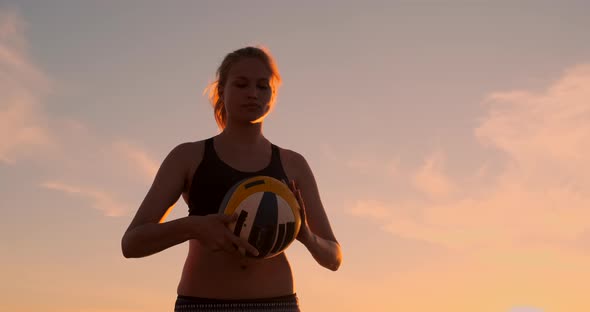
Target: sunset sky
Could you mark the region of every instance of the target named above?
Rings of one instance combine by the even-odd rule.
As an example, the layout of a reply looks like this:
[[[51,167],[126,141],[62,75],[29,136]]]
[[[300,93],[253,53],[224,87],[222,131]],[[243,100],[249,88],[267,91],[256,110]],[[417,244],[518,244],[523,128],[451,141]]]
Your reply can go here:
[[[590,312],[590,35],[590,1],[220,1],[180,1],[0,0],[0,207],[3,216],[0,231],[0,311],[110,312],[171,311],[188,246],[187,242],[146,258],[124,259],[120,246],[121,237],[146,193],[163,158],[179,143],[204,139],[219,133],[204,91],[225,54],[248,45],[265,45],[276,58],[283,80],[275,109],[264,123],[264,134],[275,144],[304,154],[314,172],[324,205],[345,257],[337,273],[320,267],[302,245],[296,242],[286,251],[294,271],[302,311],[507,312]],[[180,200],[167,220],[186,216],[189,208]]]

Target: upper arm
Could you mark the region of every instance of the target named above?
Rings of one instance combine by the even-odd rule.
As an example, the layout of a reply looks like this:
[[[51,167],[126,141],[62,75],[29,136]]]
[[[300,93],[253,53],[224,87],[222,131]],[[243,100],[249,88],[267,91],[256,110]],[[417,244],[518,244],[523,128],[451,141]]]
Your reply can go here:
[[[309,227],[313,233],[325,239],[337,242],[325,210],[320,197],[320,193],[318,189],[317,183],[311,168],[306,159],[301,155],[291,151],[295,170],[294,178],[298,188],[300,189],[305,206],[306,217]]]
[[[187,160],[189,152],[189,143],[182,143],[171,150],[160,165],[152,184],[145,197],[139,207],[132,221],[127,230],[128,231],[142,224],[163,222],[167,215],[178,200],[184,189],[186,181],[188,166]]]

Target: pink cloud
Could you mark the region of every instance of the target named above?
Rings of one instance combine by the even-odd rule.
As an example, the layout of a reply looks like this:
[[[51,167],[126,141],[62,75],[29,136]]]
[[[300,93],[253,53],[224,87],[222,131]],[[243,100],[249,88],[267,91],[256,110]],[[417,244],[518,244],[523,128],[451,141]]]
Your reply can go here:
[[[126,204],[122,203],[107,192],[90,187],[84,187],[79,185],[69,184],[59,181],[48,181],[41,184],[42,187],[51,190],[60,191],[69,195],[81,197],[89,201],[92,207],[102,212],[107,216],[122,216],[131,209]]]
[[[23,32],[23,22],[16,14],[5,11],[0,11],[0,162],[11,164],[15,163],[19,157],[29,156],[53,144],[54,140],[51,133],[47,127],[47,121],[41,110],[40,102],[49,89],[50,84],[48,79],[28,58]]]
[[[72,195],[81,196],[90,200],[94,208],[103,212],[108,216],[122,215],[131,209],[114,198],[120,189],[142,184],[153,179],[159,165],[142,149],[132,144],[126,139],[119,139],[114,142],[108,138],[103,138],[83,123],[67,116],[53,117],[46,113],[46,97],[51,91],[64,92],[67,86],[54,84],[50,76],[39,69],[27,54],[27,41],[25,35],[25,23],[16,12],[0,10],[0,164],[14,165],[20,162],[34,162],[53,173],[52,181],[87,181],[91,175],[93,185],[87,185],[83,187],[61,182],[50,182],[42,183],[43,187]]]
[[[126,161],[134,171],[135,169],[138,174],[140,174],[148,181],[152,181],[156,174],[159,168],[159,164],[148,155],[145,150],[128,142],[123,141],[119,141],[112,144],[112,151]]]
[[[451,178],[445,168],[442,150],[428,156],[422,166],[409,176],[408,182],[428,196],[427,200],[418,196],[402,200],[365,199],[360,201],[363,205],[354,204],[350,212],[357,215],[364,215],[382,224],[383,229],[395,235],[432,242],[453,248],[466,248],[495,247],[499,248],[543,246],[547,248],[580,247],[580,241],[587,239],[590,201],[590,102],[590,65],[579,65],[567,71],[551,85],[541,92],[521,90],[495,93],[486,98],[487,113],[474,132],[477,139],[492,152],[481,164],[471,177],[461,180]],[[506,161],[499,171],[493,172],[489,164],[500,153]],[[493,176],[492,183],[483,178]],[[410,209],[417,213],[409,214]]]
[[[424,163],[412,177],[412,182],[415,187],[430,197],[438,198],[439,197],[445,197],[451,194],[454,190],[456,188],[451,179],[445,174],[444,161],[444,155],[440,150],[430,155],[425,159]]]

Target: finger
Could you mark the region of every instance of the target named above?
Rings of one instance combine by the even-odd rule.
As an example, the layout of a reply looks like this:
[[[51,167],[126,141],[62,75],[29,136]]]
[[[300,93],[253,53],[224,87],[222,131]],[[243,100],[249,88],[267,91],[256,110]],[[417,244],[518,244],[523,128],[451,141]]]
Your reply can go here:
[[[219,218],[221,222],[226,224],[229,223],[236,221],[238,219],[238,215],[234,213],[234,214],[228,216],[228,215],[223,214],[219,215]]]
[[[258,251],[251,245],[245,240],[237,236],[230,231],[226,231],[226,236],[233,246],[233,250],[234,252],[238,251],[244,255],[246,251],[256,256],[258,255]]]
[[[298,190],[297,194],[298,202],[299,200],[300,212],[301,216],[304,221],[306,218],[306,211],[305,203],[301,194],[300,190]]]
[[[259,254],[258,250],[253,246],[250,244],[245,240],[238,237],[234,235],[232,235],[232,240],[234,244],[238,246],[238,249],[244,249],[244,252],[248,251],[247,252],[255,256],[258,256]]]
[[[300,190],[298,190],[297,189],[296,194],[298,201],[299,199],[300,205],[304,205],[304,201]]]
[[[230,236],[234,236],[233,234],[226,237],[228,238],[224,240],[219,246],[222,250],[230,254],[234,254],[237,252],[238,246],[233,242],[233,238]]]

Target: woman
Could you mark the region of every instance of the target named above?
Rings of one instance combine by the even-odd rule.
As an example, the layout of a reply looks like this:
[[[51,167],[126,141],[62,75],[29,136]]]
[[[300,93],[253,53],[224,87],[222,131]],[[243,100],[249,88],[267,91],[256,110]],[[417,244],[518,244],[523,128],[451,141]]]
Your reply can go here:
[[[302,224],[297,239],[305,246],[320,265],[334,271],[339,268],[342,257],[340,246],[333,233],[321,202],[314,176],[305,158],[296,152],[278,147],[265,138],[262,132],[263,121],[273,107],[281,79],[273,58],[264,48],[246,47],[227,54],[217,71],[217,80],[208,88],[216,120],[221,130],[220,134],[204,140],[179,144],[164,159],[152,185],[122,239],[122,250],[125,257],[134,258],[151,255],[189,240],[189,250],[177,291],[176,311],[299,311],[291,268],[284,252],[270,259],[256,259],[247,257],[238,251],[239,246],[256,255],[256,248],[231,233],[226,225],[237,218],[218,214],[218,208],[226,192],[238,181],[256,175],[267,175],[289,183],[302,208]],[[166,215],[182,194],[189,208],[189,216],[165,222]]]

